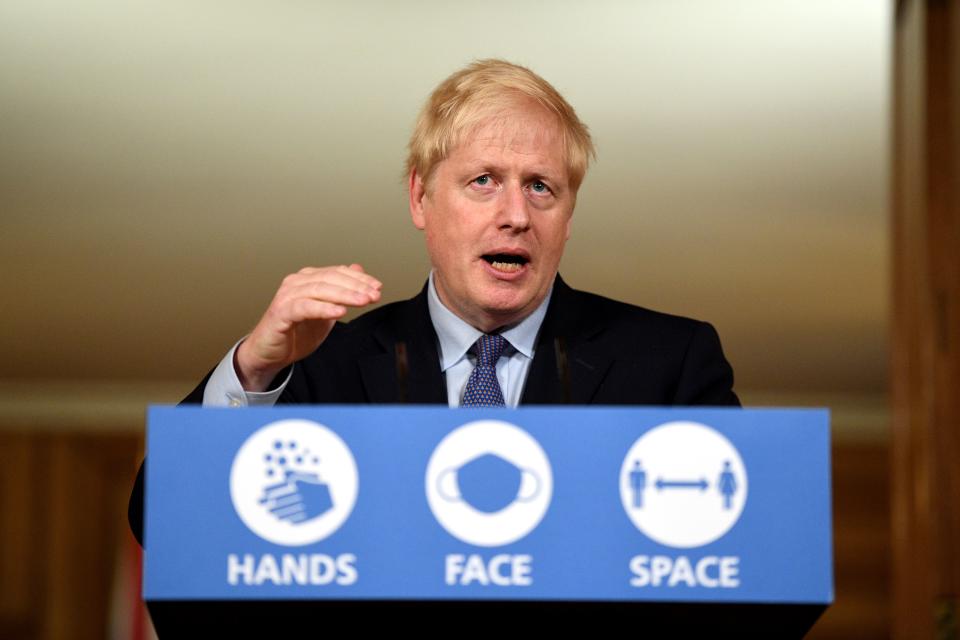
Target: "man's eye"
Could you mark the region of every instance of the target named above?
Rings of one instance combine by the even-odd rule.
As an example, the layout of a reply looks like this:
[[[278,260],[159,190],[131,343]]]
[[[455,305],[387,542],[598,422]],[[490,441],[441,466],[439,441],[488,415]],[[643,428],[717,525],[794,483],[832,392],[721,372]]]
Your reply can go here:
[[[549,187],[541,181],[534,181],[531,185],[532,190],[537,193],[549,193],[550,191]]]
[[[483,175],[474,179],[474,183],[480,186],[486,186],[490,183],[491,177],[488,175]]]

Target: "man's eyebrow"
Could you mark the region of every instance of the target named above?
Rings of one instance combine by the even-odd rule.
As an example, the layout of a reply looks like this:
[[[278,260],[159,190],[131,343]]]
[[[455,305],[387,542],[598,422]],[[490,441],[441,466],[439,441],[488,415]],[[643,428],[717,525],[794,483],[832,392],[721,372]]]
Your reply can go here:
[[[500,174],[507,172],[509,170],[500,165],[481,158],[466,161],[464,172],[469,173],[483,171]],[[558,172],[546,166],[537,166],[523,170],[524,177],[541,177],[555,180],[559,179],[562,174],[562,169]]]
[[[467,160],[465,171],[469,173],[480,171],[484,171],[494,173],[504,173],[504,168],[500,165],[493,163],[486,159],[479,158]]]
[[[533,177],[541,177],[553,180],[558,180],[561,174],[556,173],[550,169],[545,167],[534,167],[534,168],[526,172],[526,175]]]

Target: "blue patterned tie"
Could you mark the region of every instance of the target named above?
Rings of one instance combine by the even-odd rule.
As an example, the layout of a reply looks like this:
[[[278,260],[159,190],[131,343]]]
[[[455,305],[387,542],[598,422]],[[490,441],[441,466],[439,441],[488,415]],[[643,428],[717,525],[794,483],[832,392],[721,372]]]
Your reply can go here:
[[[496,365],[506,345],[507,341],[499,334],[481,336],[474,345],[474,349],[477,355],[477,363],[468,380],[461,407],[498,407],[506,406],[496,372]]]

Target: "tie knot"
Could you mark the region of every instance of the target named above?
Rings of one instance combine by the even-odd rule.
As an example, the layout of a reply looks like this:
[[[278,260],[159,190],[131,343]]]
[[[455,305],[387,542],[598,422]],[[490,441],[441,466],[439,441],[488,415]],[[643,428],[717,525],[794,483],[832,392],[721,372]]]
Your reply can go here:
[[[505,338],[499,334],[485,334],[478,339],[474,346],[475,351],[478,359],[477,366],[495,366],[502,354],[507,342]]]

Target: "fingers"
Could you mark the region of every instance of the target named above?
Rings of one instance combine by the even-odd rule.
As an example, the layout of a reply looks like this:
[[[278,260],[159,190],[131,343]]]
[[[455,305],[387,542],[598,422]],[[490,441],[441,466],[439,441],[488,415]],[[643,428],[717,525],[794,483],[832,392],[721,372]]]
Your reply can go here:
[[[297,493],[292,493],[288,495],[275,498],[272,502],[271,511],[276,511],[284,509],[294,504],[301,504],[303,501],[301,496]]]
[[[303,499],[298,493],[294,493],[287,496],[277,498],[270,503],[270,511],[275,513],[279,511],[283,511],[287,510],[292,506],[303,504]]]
[[[349,308],[359,308],[380,301],[382,283],[364,271],[362,265],[354,264],[326,267],[307,267],[284,278],[265,314],[249,336],[236,351],[234,362],[238,378],[247,391],[262,391],[281,369],[313,352],[326,338],[336,321],[345,316]]]
[[[292,302],[301,299],[308,299],[342,305],[353,306],[363,306],[379,300],[381,291],[362,285],[358,285],[347,282],[312,279],[308,279],[299,284],[294,284],[287,287],[283,294]]]
[[[271,306],[276,316],[289,323],[295,323],[310,320],[335,320],[345,315],[348,307],[361,307],[380,301],[382,282],[363,272],[361,265],[353,264],[348,267],[306,268],[285,278]]]
[[[279,316],[289,320],[295,315],[299,319],[335,319],[343,315],[345,310],[338,307],[361,307],[379,301],[381,296],[382,282],[355,269],[351,266],[322,269],[304,269],[285,278],[271,305],[275,311],[279,311]],[[299,309],[293,314],[294,308],[301,300],[310,300],[326,303],[332,306],[308,305]],[[316,316],[302,315],[316,312]]]
[[[262,496],[259,500],[260,505],[268,502],[272,502],[276,500],[280,497],[290,495],[295,493],[296,489],[290,485],[290,483],[285,480],[276,484],[264,487]]]
[[[348,266],[343,265],[332,267],[324,267],[320,268],[310,267],[303,268],[295,274],[291,274],[284,282],[289,281],[294,284],[300,284],[307,281],[321,280],[359,291],[381,291],[382,283],[377,278],[365,273],[361,265],[355,263]]]
[[[304,512],[303,498],[289,482],[264,488],[264,494],[258,502],[263,505],[275,516],[281,519],[288,519]]]
[[[302,284],[289,284],[283,291],[278,293],[273,305],[274,314],[286,324],[293,325],[312,320],[337,320],[346,315],[348,307],[360,308],[380,300],[381,295],[379,289],[372,289],[365,285],[347,282],[342,284],[309,278],[301,280]]]
[[[338,320],[347,314],[347,305],[344,305],[306,298],[301,298],[291,303],[286,313],[285,319],[292,325],[313,320]],[[357,303],[349,306],[362,306],[367,303]]]
[[[302,502],[298,502],[276,507],[270,509],[271,513],[276,517],[280,519],[287,519],[295,522],[304,519],[305,515],[305,506]]]

